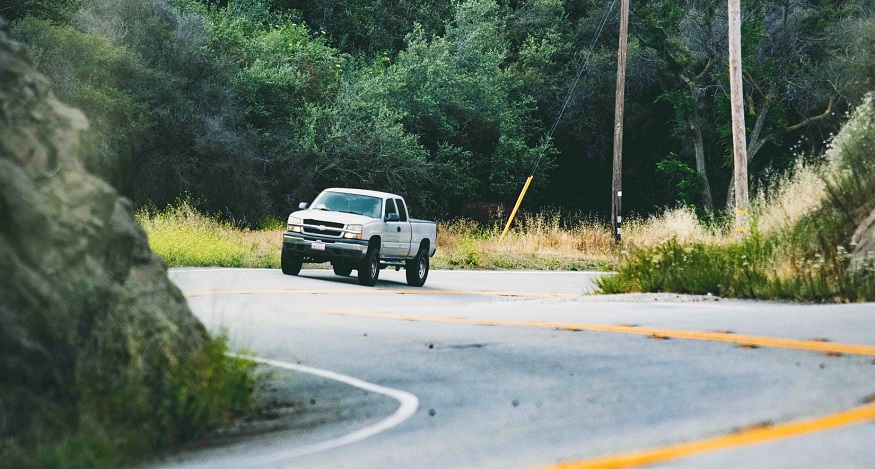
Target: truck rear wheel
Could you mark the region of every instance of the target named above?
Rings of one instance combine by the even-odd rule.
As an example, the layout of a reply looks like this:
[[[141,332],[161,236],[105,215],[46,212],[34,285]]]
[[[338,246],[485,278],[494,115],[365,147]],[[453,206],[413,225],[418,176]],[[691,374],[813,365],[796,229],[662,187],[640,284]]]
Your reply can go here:
[[[379,247],[373,247],[368,252],[358,269],[358,279],[360,284],[366,286],[374,286],[377,282],[380,270],[380,251]]]
[[[302,257],[290,253],[283,249],[281,256],[281,269],[284,275],[298,275],[302,267],[303,261]]]
[[[422,247],[413,259],[406,262],[406,276],[408,285],[418,287],[423,286],[427,278],[429,270],[429,258],[427,250]]]

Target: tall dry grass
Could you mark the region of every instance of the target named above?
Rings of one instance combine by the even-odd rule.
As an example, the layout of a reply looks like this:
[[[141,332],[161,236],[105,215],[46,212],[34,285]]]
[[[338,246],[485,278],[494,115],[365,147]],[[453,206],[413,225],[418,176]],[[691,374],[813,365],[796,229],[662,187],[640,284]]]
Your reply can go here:
[[[481,224],[465,219],[456,220],[439,224],[437,244],[438,250],[432,262],[433,267],[442,268],[568,270],[600,270],[609,267],[617,258],[618,250],[611,237],[608,227],[591,220],[580,218],[572,222],[564,221],[561,213],[555,212],[521,215],[502,241],[503,226],[500,219],[488,224]]]

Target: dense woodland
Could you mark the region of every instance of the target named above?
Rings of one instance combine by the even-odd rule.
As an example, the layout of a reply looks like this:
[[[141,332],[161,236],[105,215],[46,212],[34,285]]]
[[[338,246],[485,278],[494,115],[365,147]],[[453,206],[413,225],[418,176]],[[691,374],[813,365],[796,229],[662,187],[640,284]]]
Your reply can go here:
[[[535,180],[524,208],[534,211],[548,207],[605,218],[609,209],[619,3],[609,0],[4,0],[0,8],[15,37],[30,46],[37,65],[52,81],[61,100],[82,109],[92,122],[86,141],[96,157],[87,163],[139,205],[163,206],[188,193],[204,210],[250,223],[281,216],[328,185],[390,190],[406,195],[416,215],[445,219],[463,214],[472,203],[512,203],[536,164]],[[725,208],[732,175],[726,40],[726,2],[721,0],[631,0],[631,8],[624,152],[624,208],[643,215],[676,204],[693,205],[702,216]],[[743,0],[744,83],[751,179],[755,191],[802,160],[816,160],[850,111],[875,84],[875,4],[870,0]],[[551,137],[549,133],[578,73],[581,79]]]

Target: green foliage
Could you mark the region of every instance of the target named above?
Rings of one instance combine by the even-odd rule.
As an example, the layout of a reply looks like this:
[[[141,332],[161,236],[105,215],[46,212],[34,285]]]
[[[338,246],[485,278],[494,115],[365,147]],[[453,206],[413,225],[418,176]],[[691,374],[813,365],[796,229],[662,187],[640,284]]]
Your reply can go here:
[[[455,18],[446,27],[446,35],[429,37],[422,29],[416,29],[407,38],[407,47],[387,72],[397,85],[386,98],[404,112],[404,123],[409,132],[420,136],[420,141],[450,174],[459,174],[454,168],[466,168],[474,177],[473,181],[455,180],[440,189],[453,200],[502,200],[512,198],[540,155],[548,152],[543,170],[550,168],[549,143],[536,144],[538,127],[531,118],[533,99],[521,92],[522,83],[514,73],[504,69],[502,65],[508,54],[509,43],[503,31],[506,14],[493,0],[472,0],[458,4]]]
[[[855,48],[851,66],[852,76],[850,84],[850,91],[859,99],[867,93],[875,90],[875,16],[871,17],[858,23],[859,33],[856,35],[857,39],[854,44]]]
[[[75,11],[79,4],[79,0],[4,0],[0,7],[0,15],[7,20],[11,21],[29,17],[59,21],[69,20],[71,13]]]
[[[136,55],[102,37],[84,33],[70,26],[57,25],[46,20],[28,18],[16,23],[15,34],[29,44],[38,67],[48,72],[54,86],[54,91],[60,100],[82,110],[89,118],[90,130],[85,136],[85,143],[92,147],[96,160],[87,162],[112,183],[123,188],[127,185],[127,173],[138,147],[146,137],[152,124],[152,113],[148,105],[129,91],[135,77],[150,73],[141,64]]]
[[[679,160],[677,155],[672,152],[664,159],[656,164],[657,170],[669,176],[678,192],[678,200],[681,205],[694,206],[694,201],[698,199],[698,194],[701,192],[702,182],[700,175],[691,167],[687,164]]]
[[[254,390],[265,377],[257,372],[254,362],[228,356],[228,340],[223,333],[186,355],[162,364],[161,369],[169,379],[162,381],[167,387],[148,387],[156,383],[131,383],[120,377],[95,376],[88,373],[100,370],[92,364],[81,364],[88,371],[79,373],[78,402],[62,411],[74,416],[74,424],[68,427],[60,425],[50,429],[35,429],[38,434],[14,441],[0,442],[4,455],[3,467],[78,468],[114,467],[198,437],[218,425],[227,424],[252,409]],[[144,357],[134,356],[130,360],[135,364]]]
[[[543,154],[527,203],[598,212],[607,210],[605,175],[609,170],[616,63],[616,11],[600,37],[595,36],[608,6],[598,0],[511,2],[484,0],[421,2],[409,0],[240,0],[11,0],[0,7],[12,20],[16,35],[32,45],[38,65],[54,83],[60,99],[83,109],[93,125],[86,140],[99,156],[89,163],[138,205],[166,206],[187,192],[202,200],[204,210],[255,225],[261,218],[281,216],[328,185],[357,185],[403,192],[421,216],[450,219],[469,201],[513,202],[525,178]],[[694,188],[665,190],[665,178],[652,178],[653,167],[669,154],[688,155],[700,147],[713,193],[727,189],[730,175],[725,35],[718,34],[726,14],[721,4],[690,1],[647,0],[633,3],[627,82],[626,153],[626,208],[645,213],[690,197]],[[755,181],[768,170],[782,170],[790,163],[787,152],[818,155],[850,102],[866,91],[873,5],[865,0],[832,3],[807,0],[788,10],[781,1],[746,0],[744,32],[748,135],[754,140],[750,171]],[[545,137],[586,57],[588,61],[551,140]],[[754,135],[759,114],[766,115],[761,129]],[[822,115],[832,97],[834,114]]]
[[[405,38],[417,23],[430,34],[438,34],[444,29],[444,23],[452,14],[454,4],[453,0],[435,0],[427,2],[411,0],[269,0],[272,10],[281,13],[291,12],[298,13],[307,20],[308,25],[315,31],[322,35],[330,36],[334,44],[344,52],[371,57],[387,52],[394,52],[403,49]]]

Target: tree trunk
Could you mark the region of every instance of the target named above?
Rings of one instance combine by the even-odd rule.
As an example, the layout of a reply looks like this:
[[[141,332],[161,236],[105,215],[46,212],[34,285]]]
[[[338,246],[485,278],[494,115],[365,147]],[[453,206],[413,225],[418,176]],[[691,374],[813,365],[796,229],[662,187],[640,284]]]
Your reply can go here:
[[[712,214],[714,209],[711,189],[706,169],[703,138],[701,130],[695,121],[693,117],[688,117],[687,122],[693,134],[693,142],[696,164],[696,170],[702,181],[702,192],[703,208],[708,215]]]

